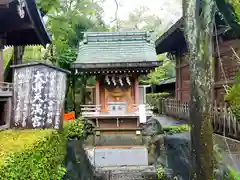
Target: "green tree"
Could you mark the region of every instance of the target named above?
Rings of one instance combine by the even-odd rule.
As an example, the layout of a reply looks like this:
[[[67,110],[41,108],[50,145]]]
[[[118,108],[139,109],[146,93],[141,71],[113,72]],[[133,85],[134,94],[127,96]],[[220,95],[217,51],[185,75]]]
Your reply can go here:
[[[175,62],[174,62],[168,58],[167,58],[165,54],[162,54],[158,55],[158,60],[162,62],[162,65],[156,68],[155,69],[154,71],[148,74],[146,78],[144,78],[141,80],[143,83],[150,84],[159,84],[161,80],[163,80],[171,78],[176,76]]]
[[[83,39],[83,32],[90,31],[104,31],[108,30],[105,25],[102,19],[102,15],[103,11],[101,3],[97,2],[93,0],[67,0],[62,2],[60,7],[55,11],[48,14],[48,18],[47,29],[51,32],[53,40],[53,44],[49,45],[43,58],[48,60],[57,66],[69,70],[72,63],[76,60],[77,54],[77,50],[79,42]],[[77,89],[78,96],[76,97],[80,97],[80,104],[84,104],[86,93],[86,86],[89,81],[89,77],[77,74],[73,72],[68,79],[68,85],[67,100],[65,105],[70,111],[74,108],[73,106],[75,97],[74,94]]]
[[[159,37],[162,33],[161,19],[156,15],[151,13],[148,7],[142,6],[139,7],[134,9],[133,12],[129,13],[128,19],[126,20],[118,20],[118,29],[114,26],[112,27],[112,31],[118,31],[116,30],[123,31],[127,31],[142,30],[153,31],[152,35],[152,39],[155,40]]]
[[[214,0],[216,4],[218,9],[222,15],[226,23],[236,32],[234,32],[239,38],[240,34],[240,1],[238,0]]]

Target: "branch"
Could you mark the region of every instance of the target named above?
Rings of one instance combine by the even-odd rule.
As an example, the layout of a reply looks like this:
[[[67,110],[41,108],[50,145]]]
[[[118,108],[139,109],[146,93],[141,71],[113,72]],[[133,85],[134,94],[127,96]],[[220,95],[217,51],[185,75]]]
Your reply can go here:
[[[116,27],[118,31],[119,29],[118,16],[118,11],[119,5],[117,0],[114,0],[116,5],[115,18],[111,23],[116,21]]]

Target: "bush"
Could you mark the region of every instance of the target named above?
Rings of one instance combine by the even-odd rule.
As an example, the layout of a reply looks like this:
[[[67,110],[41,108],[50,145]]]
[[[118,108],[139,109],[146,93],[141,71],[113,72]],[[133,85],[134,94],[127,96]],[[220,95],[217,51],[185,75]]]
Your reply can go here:
[[[86,135],[84,130],[85,124],[84,126],[84,121],[80,119],[72,121],[65,121],[64,124],[64,130],[67,137],[67,139],[78,139],[85,138]]]
[[[9,130],[0,132],[0,175],[1,173],[0,180],[24,180],[28,179],[35,180],[58,180],[62,179],[66,171],[64,167],[64,162],[66,150],[66,136],[62,133],[58,132],[55,130]]]
[[[162,111],[161,102],[160,104],[160,99],[165,98],[169,96],[169,93],[164,92],[162,93],[151,93],[146,95],[146,96],[147,105],[148,103],[151,107],[152,106],[154,112],[159,113],[163,112]]]
[[[234,84],[233,86],[229,88],[227,94],[225,96],[225,100],[229,102],[230,104],[231,109],[237,120],[240,121],[240,84]]]
[[[186,132],[190,131],[190,129],[189,125],[175,125],[177,126],[172,126],[164,127],[163,129],[164,133],[169,134],[174,134],[179,133]]]
[[[157,179],[160,180],[164,180],[164,170],[161,166],[161,168],[157,168]]]
[[[64,166],[66,151],[66,144],[68,139],[76,138],[80,138],[84,137],[84,123],[80,120],[75,120],[77,121],[64,122],[64,129],[61,131],[57,131],[52,129],[42,130],[39,129],[35,130],[9,130],[0,132],[0,180],[25,180],[29,179],[34,180],[59,180],[63,178],[66,172]]]

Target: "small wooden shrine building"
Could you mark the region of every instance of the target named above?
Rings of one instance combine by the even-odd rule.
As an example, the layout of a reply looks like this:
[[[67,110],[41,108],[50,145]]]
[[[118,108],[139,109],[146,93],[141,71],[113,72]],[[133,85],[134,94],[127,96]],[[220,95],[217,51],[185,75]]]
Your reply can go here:
[[[93,121],[97,130],[106,133],[114,133],[118,132],[131,133],[139,133],[141,120],[141,114],[148,116],[150,115],[144,106],[145,96],[145,88],[139,85],[139,76],[148,73],[156,67],[160,65],[160,63],[157,59],[154,43],[150,39],[150,32],[89,32],[85,33],[84,40],[80,44],[77,60],[73,63],[72,68],[74,68],[77,73],[84,73],[96,77],[96,84],[93,91],[94,97],[91,105],[81,105],[82,109],[82,116]]]
[[[213,38],[214,44],[213,52],[214,62],[213,60],[214,65],[213,69],[214,75],[214,98],[217,103],[224,101],[225,90],[224,85],[232,85],[235,81],[237,71],[240,72],[240,66],[239,62],[236,57],[236,54],[240,55],[240,43],[239,34],[237,34],[230,28],[226,24],[222,18],[216,15],[215,20],[216,26]],[[175,58],[176,62],[176,99],[183,102],[187,102],[190,101],[190,91],[189,82],[190,82],[188,57],[188,50],[187,48],[183,30],[184,19],[182,17],[171,27],[155,42],[156,46],[156,50],[158,54],[165,53],[169,53]]]
[[[37,45],[41,45],[46,46],[46,44],[51,43],[50,37],[47,32],[40,12],[36,4],[35,0],[1,0],[0,7],[0,110],[1,108],[0,115],[0,130],[4,128],[9,127],[10,123],[11,114],[12,106],[11,99],[12,101],[12,84],[10,83],[3,82],[4,80],[3,76],[4,72],[3,64],[4,64],[3,56],[3,52],[4,46],[16,46]]]

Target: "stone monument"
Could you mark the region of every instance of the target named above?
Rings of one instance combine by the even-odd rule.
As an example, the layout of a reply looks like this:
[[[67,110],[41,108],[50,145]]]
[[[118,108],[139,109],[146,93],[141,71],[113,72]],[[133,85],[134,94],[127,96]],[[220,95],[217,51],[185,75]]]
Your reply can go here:
[[[71,72],[42,63],[31,63],[29,64],[24,64],[12,66],[14,68],[13,93],[13,115],[11,123],[11,127],[26,128],[52,128],[59,129],[62,127],[64,108],[64,104],[66,89],[66,84],[67,74]]]

